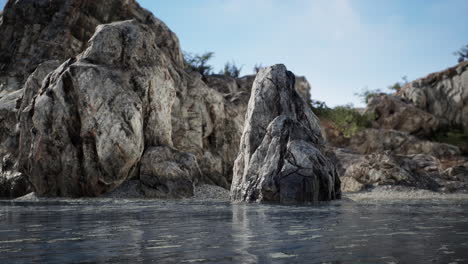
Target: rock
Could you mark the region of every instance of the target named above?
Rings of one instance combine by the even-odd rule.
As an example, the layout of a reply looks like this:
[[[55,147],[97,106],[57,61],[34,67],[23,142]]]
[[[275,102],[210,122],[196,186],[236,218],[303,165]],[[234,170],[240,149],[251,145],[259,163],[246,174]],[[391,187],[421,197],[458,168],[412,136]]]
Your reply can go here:
[[[19,174],[14,175],[11,177],[0,176],[0,198],[5,198],[12,199],[23,196],[31,192],[30,186],[28,182],[27,183],[27,179],[23,174],[17,173]]]
[[[443,120],[447,120],[450,127],[461,127],[468,131],[468,62],[465,61],[456,66],[443,71],[431,74],[426,77],[419,79],[408,84],[399,91],[398,95],[409,100],[419,108]]]
[[[363,157],[360,161],[349,166],[344,174],[342,184],[342,190],[346,192],[351,191],[359,191],[369,186],[388,185],[397,185],[410,186],[424,189],[437,190],[438,184],[428,172],[432,171],[434,168],[438,168],[437,163],[437,159],[429,156],[414,156],[410,157],[396,156],[389,153],[375,153]],[[422,158],[425,162],[420,162]]]
[[[447,157],[460,155],[460,151],[457,147],[447,144],[421,140],[404,132],[384,129],[365,129],[359,132],[351,138],[349,148],[362,154],[380,153],[386,151],[391,151],[396,154],[406,155],[415,154],[428,154],[437,157]]]
[[[228,188],[231,181],[232,169],[233,164],[236,157],[241,135],[246,106],[248,99],[242,95],[236,99],[230,100],[229,95],[223,95],[214,88],[208,87],[202,80],[198,74],[190,74],[187,79],[187,87],[179,87],[175,101],[172,109],[172,136],[175,147],[182,151],[192,153],[196,155],[203,175],[201,181],[205,183],[213,184]]]
[[[299,95],[301,95],[303,99],[306,103],[310,103],[311,99],[311,92],[310,94],[311,88],[310,84],[308,81],[304,76],[296,76],[295,86],[295,90],[297,91]]]
[[[294,89],[295,79],[293,74],[285,69],[285,65],[276,65],[263,69],[258,73],[253,86],[246,117],[239,153],[234,165],[234,174],[231,189],[231,199],[235,201],[256,201],[289,203],[325,201],[340,198],[340,183],[335,166],[328,157],[324,155],[325,149],[318,121],[311,109],[303,100]]]
[[[195,200],[203,201],[210,200],[216,200],[229,201],[229,191],[224,188],[218,186],[202,184],[195,187],[195,190],[193,198]]]
[[[159,36],[157,45],[175,60],[182,64],[182,54],[178,48],[178,41],[172,37],[173,33],[160,21],[153,17],[150,12],[140,7],[135,0],[106,0],[96,1],[74,0],[37,0],[33,1],[25,0],[9,0],[4,9],[0,29],[0,79],[0,94],[4,91],[13,91],[21,88],[24,80],[33,72],[40,63],[49,60],[56,60],[63,61],[80,53],[86,48],[86,44],[94,33],[98,25],[135,18],[139,22],[144,23],[148,22],[154,24]]]
[[[166,146],[160,146],[147,149],[142,157],[140,171],[140,180],[146,197],[159,198],[185,198],[193,196],[194,192],[194,187],[201,175],[196,158],[193,154],[181,152]]]
[[[255,75],[235,79],[222,76],[203,77],[186,71],[178,39],[165,24],[140,7],[134,0],[119,0],[87,1],[82,0],[36,1],[19,0],[7,2],[0,27],[0,110],[7,109],[0,116],[0,128],[5,131],[0,137],[0,155],[8,155],[12,165],[8,174],[20,172],[27,178],[38,196],[65,196],[69,197],[96,196],[111,191],[127,180],[138,179],[143,150],[162,145],[195,155],[202,173],[200,182],[229,188],[232,180],[232,168],[237,155],[250,93]],[[296,82],[296,89],[308,94],[309,85],[305,79]]]
[[[6,155],[10,155],[16,156],[18,149],[18,139],[17,114],[20,107],[22,98],[23,90],[19,90],[0,97],[0,158]]]
[[[401,98],[386,94],[382,94],[371,98],[364,113],[375,113],[376,118],[373,122],[373,127],[379,129],[391,129],[409,133],[410,134],[418,136],[429,136],[439,129],[440,125],[439,119],[432,115],[416,107],[412,104],[403,100]]]
[[[38,196],[96,196],[111,190],[137,174],[139,161],[145,147],[161,144],[172,145],[171,132],[171,105],[175,97],[175,87],[181,78],[167,54],[155,44],[160,42],[156,24],[144,25],[134,21],[126,21],[99,26],[87,49],[75,59],[70,59],[49,75],[44,85],[32,104],[33,115],[28,124],[20,132],[26,142],[31,142],[30,146],[20,143],[24,147],[19,151],[30,154],[27,160],[21,162]]]
[[[352,177],[356,175],[348,176],[341,175],[340,177],[341,183],[341,191],[344,192],[358,192],[366,189],[366,185]]]
[[[468,182],[468,168],[464,166],[454,166],[456,167],[452,167],[445,170],[444,173],[449,179],[457,181]]]

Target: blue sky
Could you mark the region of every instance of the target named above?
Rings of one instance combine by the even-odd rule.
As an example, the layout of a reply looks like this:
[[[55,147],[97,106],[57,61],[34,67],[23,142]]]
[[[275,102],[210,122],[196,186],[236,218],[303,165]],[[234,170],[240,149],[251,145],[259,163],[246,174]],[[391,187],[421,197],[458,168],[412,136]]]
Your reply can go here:
[[[215,58],[211,61],[217,71],[229,60],[243,66],[243,74],[250,74],[255,64],[271,65],[277,63],[283,63],[297,75],[305,75],[312,86],[312,98],[324,101],[331,106],[352,103],[357,106],[361,105],[360,99],[353,95],[365,87],[372,89],[379,88],[383,89],[406,75],[410,81],[424,76],[432,72],[442,70],[456,64],[456,57],[451,53],[468,43],[468,0],[287,0],[139,0],[140,4],[151,11],[168,25],[178,35],[183,51],[198,53],[209,51],[215,52]],[[0,0],[0,4],[4,6],[5,0]]]

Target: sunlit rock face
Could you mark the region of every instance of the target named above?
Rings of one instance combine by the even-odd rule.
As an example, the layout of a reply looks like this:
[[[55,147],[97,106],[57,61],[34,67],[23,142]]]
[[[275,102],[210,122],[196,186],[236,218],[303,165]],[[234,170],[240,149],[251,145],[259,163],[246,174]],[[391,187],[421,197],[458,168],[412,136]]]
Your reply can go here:
[[[0,21],[0,127],[4,133],[0,137],[1,175],[19,175],[30,183],[39,196],[98,196],[112,190],[128,179],[140,180],[142,160],[151,163],[144,155],[145,151],[154,147],[169,147],[176,153],[192,155],[201,173],[192,182],[207,183],[229,188],[231,184],[233,164],[237,156],[254,75],[234,79],[223,75],[202,77],[196,73],[186,72],[178,39],[165,24],[132,0],[115,0],[93,1],[72,0],[34,1],[8,1]],[[305,97],[310,96],[310,86],[305,78],[300,78],[295,87]],[[167,197],[180,197],[176,192],[168,192]],[[152,196],[159,191],[146,193]],[[177,166],[183,166],[175,159]],[[183,191],[183,196],[190,192]]]
[[[463,62],[456,66],[443,71],[431,74],[425,77],[412,82],[403,88],[399,93],[400,96],[409,100],[418,107],[444,120],[447,120],[449,125],[453,127],[461,127],[468,132],[468,62]]]
[[[94,33],[98,25],[119,21],[131,19],[144,23],[148,20],[152,20],[163,36],[169,36],[167,27],[161,22],[155,19],[150,12],[140,7],[136,0],[103,0],[97,1],[75,0],[9,0],[5,6],[0,22],[0,95],[4,92],[20,89],[23,83],[39,64],[47,60],[57,59],[63,61],[80,53],[87,47],[87,43]],[[182,55],[178,49],[178,42],[171,42],[175,39],[159,37],[157,44],[168,52],[173,53],[173,58],[182,62]]]
[[[170,58],[156,46],[157,33],[150,27],[134,21],[125,21],[99,26],[87,49],[75,59],[68,60],[47,77],[44,85],[31,104],[32,117],[23,127],[28,129],[21,130],[22,138],[31,144],[21,144],[24,148],[20,152],[29,154],[22,167],[39,195],[50,196],[96,196],[114,188],[124,181],[137,175],[137,166],[146,145],[166,144],[172,145],[170,120],[172,104],[174,100],[176,83],[180,80],[180,75],[171,67]]]
[[[364,129],[360,131],[350,139],[348,147],[362,154],[369,154],[377,152],[391,151],[396,154],[408,155],[415,154],[428,154],[437,157],[451,157],[460,155],[460,151],[458,147],[452,145],[425,140],[420,139],[407,133],[395,130],[385,129],[371,129]]]
[[[419,136],[431,136],[432,134],[443,126],[443,121],[433,115],[418,108],[407,100],[392,95],[383,94],[372,97],[368,103],[365,113],[370,114],[374,114],[375,118],[373,122],[373,127],[379,129],[391,129],[409,133],[409,134]]]
[[[295,79],[294,74],[288,71],[284,65],[275,65],[261,70],[258,74],[254,82],[246,116],[239,154],[235,162],[233,180],[231,188],[231,198],[235,201],[247,201],[293,203],[313,202],[336,199],[340,197],[340,184],[335,165],[324,153],[325,146],[321,134],[318,120],[312,111],[295,90]]]

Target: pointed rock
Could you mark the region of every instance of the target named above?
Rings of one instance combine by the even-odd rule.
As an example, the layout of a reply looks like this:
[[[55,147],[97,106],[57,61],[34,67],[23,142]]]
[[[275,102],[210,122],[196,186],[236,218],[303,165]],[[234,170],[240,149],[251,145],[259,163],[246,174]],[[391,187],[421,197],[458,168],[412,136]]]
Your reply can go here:
[[[258,73],[253,86],[246,116],[239,154],[235,162],[233,180],[231,188],[231,198],[235,201],[261,202],[302,203],[331,200],[340,198],[340,183],[335,165],[330,157],[326,154],[324,141],[321,134],[318,120],[310,108],[296,91],[294,74],[288,71],[284,65],[276,65],[263,69]]]

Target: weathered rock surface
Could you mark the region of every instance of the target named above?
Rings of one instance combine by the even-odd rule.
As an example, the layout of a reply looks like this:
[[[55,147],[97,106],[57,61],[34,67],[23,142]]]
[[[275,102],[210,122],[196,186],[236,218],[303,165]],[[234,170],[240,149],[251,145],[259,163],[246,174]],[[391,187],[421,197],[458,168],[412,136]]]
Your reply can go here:
[[[444,171],[442,161],[435,157],[430,155],[421,154],[411,155],[395,155],[387,152],[375,153],[363,156],[360,160],[350,165],[342,177],[342,190],[345,192],[355,192],[383,185],[395,185],[445,192],[465,191],[468,186],[467,179],[467,175],[464,167],[454,167]]]
[[[140,7],[135,0],[105,0],[97,1],[75,0],[37,0],[33,1],[25,0],[9,0],[4,9],[0,26],[0,76],[0,94],[20,89],[24,81],[36,68],[39,64],[47,60],[58,60],[63,61],[78,54],[84,50],[88,41],[94,33],[97,25],[118,21],[133,19],[143,23],[151,19],[160,36],[157,45],[176,60],[182,62],[182,54],[178,48],[178,42],[170,42],[176,40],[170,37],[171,33],[163,23],[152,16],[150,12]]]
[[[448,125],[452,127],[461,127],[468,132],[468,62],[463,62],[456,66],[443,71],[431,74],[424,78],[414,81],[402,88],[398,95],[409,100],[420,109],[432,114],[441,119],[448,121]]]
[[[441,122],[433,115],[418,108],[412,104],[398,97],[386,94],[382,94],[373,97],[368,103],[365,113],[375,113],[376,118],[373,122],[373,127],[377,129],[389,129],[396,130],[419,136],[429,136],[440,128]]]
[[[460,155],[460,151],[457,147],[447,144],[423,140],[421,140],[416,137],[400,131],[383,129],[364,129],[351,138],[349,148],[362,154],[380,153],[386,151],[391,151],[396,154],[406,155],[417,154],[428,154],[437,157],[448,157]]]
[[[257,201],[290,203],[295,202],[309,202],[330,200],[340,198],[340,184],[335,165],[325,154],[325,148],[318,120],[294,88],[295,76],[282,65],[276,65],[263,69],[258,73],[253,86],[248,108],[238,157],[235,162],[233,181],[231,187],[231,198],[236,201]]]
[[[369,186],[388,185],[398,185],[411,186],[426,189],[436,190],[439,186],[430,174],[435,170],[435,174],[439,173],[438,168],[437,159],[430,156],[424,156],[402,157],[392,155],[389,153],[376,153],[364,156],[360,161],[349,166],[346,171],[343,177],[343,185],[342,190],[346,192],[353,191],[359,191]]]
[[[185,198],[193,196],[194,192],[194,188],[199,179],[201,174],[196,157],[192,154],[181,152],[167,146],[160,146],[147,149],[143,155],[141,162],[140,173],[140,180],[145,197],[158,198]]]
[[[171,105],[174,100],[176,83],[180,81],[179,73],[172,67],[171,58],[157,46],[159,35],[151,21],[148,26],[134,21],[125,21],[99,26],[88,47],[77,59],[70,59],[49,75],[39,93],[31,104],[31,110],[21,115],[32,115],[29,122],[22,126],[21,137],[31,145],[21,143],[20,153],[30,153],[27,159],[21,161],[21,166],[29,178],[39,196],[96,196],[114,188],[137,174],[138,163],[145,147],[160,144],[172,145],[171,132]]]

